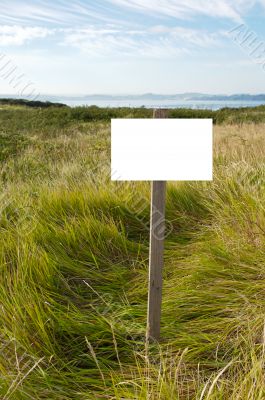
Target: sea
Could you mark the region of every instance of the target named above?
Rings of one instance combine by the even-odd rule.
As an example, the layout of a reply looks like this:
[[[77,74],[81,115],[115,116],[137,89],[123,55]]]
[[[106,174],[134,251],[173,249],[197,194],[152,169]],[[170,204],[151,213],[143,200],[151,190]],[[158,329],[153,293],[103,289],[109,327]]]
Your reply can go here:
[[[253,107],[261,105],[265,105],[265,102],[259,101],[212,101],[188,100],[179,102],[175,100],[165,100],[161,101],[151,100],[118,100],[77,100],[63,99],[57,100],[72,107],[83,106],[88,106],[95,105],[99,107],[108,107],[112,108],[123,107],[139,108],[137,107],[156,108],[166,108],[170,109],[177,108],[202,109],[217,110],[223,108],[234,108]]]

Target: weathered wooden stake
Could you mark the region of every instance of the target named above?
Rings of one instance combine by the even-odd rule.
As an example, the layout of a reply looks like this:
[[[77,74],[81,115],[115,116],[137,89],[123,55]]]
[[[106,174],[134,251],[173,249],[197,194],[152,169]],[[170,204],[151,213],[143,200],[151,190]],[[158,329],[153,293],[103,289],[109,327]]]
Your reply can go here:
[[[151,204],[150,231],[149,265],[149,281],[148,302],[147,325],[147,341],[159,341],[160,337],[161,303],[162,305],[162,274],[164,259],[164,248],[165,226],[165,214],[166,192],[166,181],[152,181]],[[154,118],[166,118],[167,111],[160,109],[158,110],[154,110]]]

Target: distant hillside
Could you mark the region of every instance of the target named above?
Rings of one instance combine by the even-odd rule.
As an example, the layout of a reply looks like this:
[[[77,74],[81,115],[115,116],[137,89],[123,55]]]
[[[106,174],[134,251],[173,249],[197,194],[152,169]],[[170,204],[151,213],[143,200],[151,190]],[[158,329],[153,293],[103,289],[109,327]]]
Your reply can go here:
[[[102,94],[88,95],[81,97],[75,99],[82,100],[106,100],[104,101],[113,100],[119,101],[126,100],[158,100],[165,101],[163,100],[190,101],[235,101],[265,101],[265,94],[249,95],[251,94],[241,94],[225,95],[219,94],[215,95],[199,93],[166,94],[161,94],[148,93],[140,95],[110,95]]]
[[[235,94],[230,96],[224,95],[200,95],[199,99],[203,101],[246,101],[248,102],[253,101],[257,101],[262,102],[260,101],[265,101],[265,94],[252,95],[248,94]],[[189,100],[198,100],[198,97],[194,96],[194,97]]]
[[[249,102],[256,101],[265,103],[265,94],[263,93],[253,95],[251,94],[234,94],[230,95],[220,94],[208,94],[204,93],[186,92],[188,93],[170,94],[158,94],[154,93],[134,94],[100,94],[74,95],[67,96],[65,95],[40,95],[38,100],[34,101],[19,99],[13,99],[12,95],[2,94],[3,98],[0,101],[1,104],[9,104],[26,105],[30,107],[49,107],[51,106],[60,107],[67,106],[61,102],[74,101],[79,101],[83,102],[88,101],[142,101],[150,100],[157,101],[176,101],[180,102],[185,101],[228,101]]]

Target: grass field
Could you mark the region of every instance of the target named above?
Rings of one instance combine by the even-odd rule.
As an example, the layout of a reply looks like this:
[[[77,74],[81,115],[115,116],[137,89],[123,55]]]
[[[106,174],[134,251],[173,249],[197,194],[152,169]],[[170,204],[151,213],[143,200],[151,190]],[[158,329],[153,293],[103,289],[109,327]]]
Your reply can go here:
[[[265,107],[240,111],[227,111],[214,127],[214,181],[210,183],[173,183],[168,186],[167,201],[167,219],[175,228],[166,240],[163,299],[162,340],[160,345],[151,345],[147,354],[144,341],[146,318],[148,253],[149,197],[149,183],[110,183],[110,116],[150,117],[152,112],[144,109],[118,111],[91,109],[50,108],[46,109],[4,105],[0,111],[0,180],[1,184],[0,239],[1,286],[0,291],[0,398],[4,400],[52,399],[61,400],[113,399],[190,400],[257,400],[265,398],[264,364],[265,358]],[[172,116],[192,116],[192,111],[172,111]]]

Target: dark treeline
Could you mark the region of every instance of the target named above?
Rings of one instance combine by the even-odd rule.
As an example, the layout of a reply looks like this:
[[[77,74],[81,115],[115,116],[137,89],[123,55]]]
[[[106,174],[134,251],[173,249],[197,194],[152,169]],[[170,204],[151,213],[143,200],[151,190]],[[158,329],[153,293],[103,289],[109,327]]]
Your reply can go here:
[[[47,101],[31,100],[21,99],[4,98],[0,99],[0,105],[4,105],[21,106],[25,106],[33,108],[38,108],[59,107],[67,107],[65,104],[61,103],[55,103]]]

